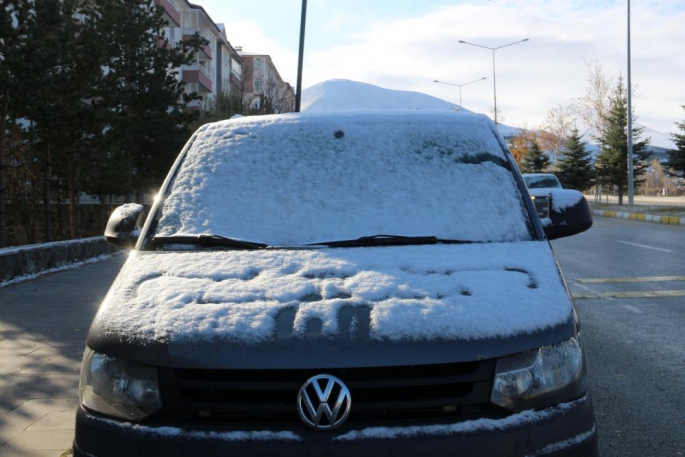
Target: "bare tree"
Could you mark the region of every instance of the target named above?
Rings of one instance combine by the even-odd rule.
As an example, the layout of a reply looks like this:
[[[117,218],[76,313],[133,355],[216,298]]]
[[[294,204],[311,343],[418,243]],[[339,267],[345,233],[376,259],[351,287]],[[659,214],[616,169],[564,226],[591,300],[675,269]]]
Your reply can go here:
[[[548,110],[544,120],[540,126],[539,131],[539,141],[543,150],[552,152],[554,159],[554,169],[557,170],[557,162],[558,154],[565,145],[568,136],[576,123],[574,111],[570,105],[564,105],[560,104]]]
[[[590,134],[595,138],[602,137],[606,118],[609,111],[609,106],[610,94],[614,86],[614,79],[610,75],[606,73],[601,64],[597,61],[585,62],[588,72],[586,79],[587,84],[584,95],[576,99],[572,109],[578,117],[588,129]]]
[[[244,60],[247,64],[243,66],[242,75],[242,110],[244,115],[285,113],[294,111],[295,99],[294,92],[291,86],[280,78],[277,71],[268,58],[255,56],[251,62]],[[255,59],[260,59],[260,67],[255,69]]]

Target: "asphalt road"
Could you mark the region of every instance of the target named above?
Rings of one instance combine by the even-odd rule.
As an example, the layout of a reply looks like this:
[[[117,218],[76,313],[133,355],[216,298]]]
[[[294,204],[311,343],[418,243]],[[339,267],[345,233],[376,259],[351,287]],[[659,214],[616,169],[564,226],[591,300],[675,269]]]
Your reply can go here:
[[[685,228],[610,218],[596,218],[594,227],[583,234],[553,242],[554,249],[574,295],[582,322],[584,339],[590,360],[592,393],[595,403],[602,456],[639,457],[685,456],[685,288]],[[0,289],[0,408],[0,456],[58,456],[69,447],[73,433],[73,413],[76,403],[78,371],[87,325],[125,257],[119,255],[113,259]]]
[[[660,457],[685,455],[685,326],[685,228],[608,218],[596,218],[593,228],[583,234],[552,242],[553,246],[576,301],[590,363],[592,393],[595,403],[602,456]]]

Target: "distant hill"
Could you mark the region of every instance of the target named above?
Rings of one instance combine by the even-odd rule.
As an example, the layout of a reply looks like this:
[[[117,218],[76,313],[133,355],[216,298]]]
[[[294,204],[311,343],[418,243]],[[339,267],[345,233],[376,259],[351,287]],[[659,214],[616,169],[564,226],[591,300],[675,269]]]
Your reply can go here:
[[[312,112],[343,111],[375,109],[404,109],[449,110],[459,109],[459,105],[454,104],[432,96],[418,92],[386,89],[371,84],[341,79],[328,80],[305,89],[302,93],[301,110]],[[669,134],[660,132],[645,126],[644,135],[652,138],[651,147],[656,156],[665,156],[665,150],[674,147]],[[521,129],[503,124],[499,124],[498,128],[503,137],[507,138],[516,135]],[[598,151],[597,145],[588,142],[588,149],[594,153]]]
[[[651,137],[651,142],[650,146],[657,152],[665,153],[666,150],[675,148],[675,145],[672,140],[669,133],[664,133],[638,123],[636,123],[635,127],[644,127],[643,137]]]
[[[373,109],[421,109],[434,110],[457,109],[457,105],[432,96],[417,92],[386,89],[371,84],[339,79],[332,79],[303,90],[302,95],[301,110],[313,112],[362,110]]]

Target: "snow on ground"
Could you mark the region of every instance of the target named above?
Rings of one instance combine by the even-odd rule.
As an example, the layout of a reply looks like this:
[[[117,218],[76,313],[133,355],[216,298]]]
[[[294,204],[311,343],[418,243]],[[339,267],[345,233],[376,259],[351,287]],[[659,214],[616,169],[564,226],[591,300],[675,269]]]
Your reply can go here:
[[[88,243],[97,240],[101,240],[104,238],[101,236],[94,237],[71,240],[52,242],[18,246],[12,246],[5,248],[0,249],[0,256],[12,254],[17,253],[23,251],[39,249],[50,248],[57,246],[62,246],[77,243]]]
[[[16,277],[0,283],[0,288],[19,283],[35,279],[48,274],[56,273],[71,269],[77,268],[89,264],[112,258],[112,256],[117,254],[109,254],[105,255],[102,255],[82,261],[73,262],[69,264],[41,271],[42,272]]]

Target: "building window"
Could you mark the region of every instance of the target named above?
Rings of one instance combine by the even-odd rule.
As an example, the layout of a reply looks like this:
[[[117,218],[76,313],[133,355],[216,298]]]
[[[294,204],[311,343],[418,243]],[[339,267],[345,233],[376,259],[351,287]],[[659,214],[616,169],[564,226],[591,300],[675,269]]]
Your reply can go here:
[[[260,79],[256,79],[254,82],[254,91],[257,93],[262,93],[263,91],[263,81]]]

